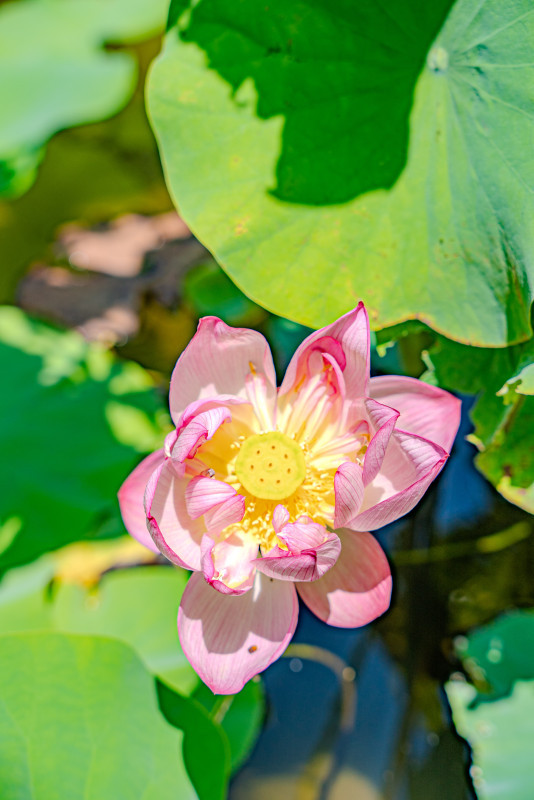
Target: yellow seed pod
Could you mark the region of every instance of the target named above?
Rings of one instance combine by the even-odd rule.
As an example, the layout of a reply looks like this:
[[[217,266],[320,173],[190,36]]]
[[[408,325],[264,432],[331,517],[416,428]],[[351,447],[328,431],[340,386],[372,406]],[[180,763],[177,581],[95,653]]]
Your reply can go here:
[[[304,480],[306,472],[305,460],[301,449],[297,443],[281,432],[276,431],[248,437],[243,443],[236,461],[235,469],[237,477],[247,492],[258,498],[270,500],[282,500],[292,495]]]

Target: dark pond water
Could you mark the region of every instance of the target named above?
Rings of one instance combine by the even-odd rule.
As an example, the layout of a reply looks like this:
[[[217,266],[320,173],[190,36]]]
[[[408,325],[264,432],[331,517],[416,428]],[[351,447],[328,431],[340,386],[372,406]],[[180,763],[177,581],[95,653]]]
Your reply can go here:
[[[395,589],[391,609],[381,620],[369,627],[354,630],[338,629],[324,625],[302,606],[297,631],[290,651],[263,675],[269,707],[264,729],[248,763],[232,782],[230,800],[270,799],[309,800],[467,800],[474,797],[469,776],[469,749],[454,731],[442,685],[449,675],[461,668],[454,654],[454,637],[490,619],[504,609],[533,604],[531,575],[534,564],[532,537],[516,540],[517,524],[529,517],[503,500],[477,472],[472,461],[476,450],[464,439],[471,429],[467,413],[473,400],[464,397],[462,426],[446,469],[418,507],[404,519],[379,531],[377,535],[392,562]],[[492,537],[494,552],[481,552],[479,537]]]

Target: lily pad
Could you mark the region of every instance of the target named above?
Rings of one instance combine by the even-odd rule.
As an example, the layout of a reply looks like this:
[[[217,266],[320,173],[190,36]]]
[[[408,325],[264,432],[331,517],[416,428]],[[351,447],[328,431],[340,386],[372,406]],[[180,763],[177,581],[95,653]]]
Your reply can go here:
[[[532,742],[534,735],[534,616],[532,611],[519,611],[502,615],[495,622],[456,639],[456,649],[475,685],[458,680],[448,681],[446,688],[456,729],[471,744],[473,761],[471,774],[478,797],[482,800],[504,797],[508,800],[528,800],[532,795]]]
[[[134,652],[124,644],[106,638],[73,636],[51,633],[29,633],[0,636],[1,661],[0,666],[0,780],[3,800],[48,800],[53,797],[75,800],[138,800],[141,796],[147,800],[193,800],[196,796],[181,759],[181,734],[159,714],[154,682]]]
[[[150,75],[148,101],[172,194],[186,222],[244,292],[269,310],[315,328],[326,323],[364,299],[376,329],[415,317],[457,341],[497,347],[529,338],[534,238],[534,163],[530,155],[534,124],[530,111],[534,73],[534,15],[530,0],[459,0],[451,7],[450,0],[422,4],[417,0],[398,0],[385,4],[324,0],[234,2],[226,0],[173,3],[165,46]]]
[[[510,693],[516,680],[534,680],[534,610],[510,612],[503,614],[495,621],[472,631],[468,637],[457,637],[455,644],[457,653],[472,678],[488,696],[499,697]],[[486,696],[481,696],[482,701]]]

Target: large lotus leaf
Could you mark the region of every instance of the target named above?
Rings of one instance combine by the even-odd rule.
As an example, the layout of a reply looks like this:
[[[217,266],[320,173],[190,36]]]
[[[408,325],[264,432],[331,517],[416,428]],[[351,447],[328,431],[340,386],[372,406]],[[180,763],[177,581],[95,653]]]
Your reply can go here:
[[[0,194],[18,195],[30,186],[43,153],[43,145],[52,134],[63,128],[105,118],[124,105],[133,92],[137,73],[136,62],[129,53],[107,51],[103,45],[133,42],[156,34],[163,28],[167,7],[167,0],[96,0],[21,0],[16,3],[4,4],[0,9],[0,72],[4,78],[0,84],[0,107],[2,111],[2,124],[0,128]]]
[[[530,0],[458,0],[448,15],[450,1],[395,0],[387,3],[355,3],[348,0],[271,0],[200,0],[191,4],[178,0],[171,10],[172,27],[150,77],[148,101],[171,189],[185,220],[245,293],[272,311],[316,328],[365,300],[375,328],[416,317],[457,340],[494,346],[528,339],[534,241],[534,162],[531,157],[534,132],[531,105],[534,82],[534,15]]]
[[[5,489],[0,497],[0,572],[74,540],[102,536],[116,536],[124,532],[118,516],[116,490],[145,450],[154,448],[163,436],[160,420],[162,409],[147,374],[133,363],[121,364],[100,348],[88,345],[76,332],[62,332],[32,320],[17,308],[0,308],[0,367],[5,386],[0,396],[0,449],[2,453],[2,485]],[[134,443],[132,432],[121,425],[121,406],[128,420],[133,413],[143,421],[139,439]]]
[[[179,602],[187,581],[188,573],[180,569],[162,566],[150,566],[116,571],[104,576],[97,588],[89,592],[75,585],[61,585],[54,598],[52,613],[53,626],[63,632],[106,635],[122,640],[134,648],[143,659],[149,669],[173,687],[188,695],[197,685],[199,679],[185,657],[178,641],[176,618]]]
[[[206,729],[205,716],[209,717],[222,732],[222,737],[229,750],[228,769],[220,765],[222,772],[235,771],[249,754],[260,732],[265,710],[264,692],[260,681],[250,681],[239,694],[226,697],[217,697],[202,683],[185,658],[177,637],[176,610],[188,576],[185,571],[170,566],[153,566],[116,570],[104,575],[98,585],[88,588],[60,581],[51,585],[61,558],[61,552],[45,556],[32,564],[9,571],[0,584],[0,634],[37,630],[111,636],[133,647],[150,671],[161,678],[166,684],[161,690],[165,708],[179,710],[183,705],[183,695],[191,696],[203,708],[197,713],[193,707],[188,721],[193,742]],[[209,796],[208,786],[212,785],[215,775],[201,776],[201,765],[197,765],[198,756],[188,750],[187,760],[195,761],[190,772],[198,789],[197,775],[205,790],[202,794]],[[212,736],[212,745],[216,751],[220,750],[220,737]],[[177,711],[167,718],[176,725]]]
[[[196,796],[185,770],[181,756],[181,734],[164,720],[158,709],[154,682],[134,652],[124,644],[109,639],[45,633],[29,633],[0,636],[0,781],[2,800],[46,800],[64,798],[71,800],[147,800],[193,800]]]
[[[476,460],[477,465],[484,474],[508,500],[534,514],[534,463],[530,433],[534,427],[534,399],[530,384],[534,358],[534,339],[522,345],[501,349],[473,348],[444,339],[439,339],[428,355],[431,371],[425,377],[450,390],[480,395],[471,413],[474,429],[469,438],[481,451]]]
[[[0,584],[0,634],[34,630],[47,630],[59,632],[107,636],[118,639],[131,646],[138,654],[152,673],[159,676],[173,688],[187,694],[196,689],[199,683],[198,677],[187,661],[179,644],[176,622],[177,608],[189,574],[178,568],[157,565],[114,570],[104,575],[98,585],[89,587],[59,580],[51,586],[56,574],[61,556],[60,550],[57,554],[49,554],[31,564],[9,571]]]

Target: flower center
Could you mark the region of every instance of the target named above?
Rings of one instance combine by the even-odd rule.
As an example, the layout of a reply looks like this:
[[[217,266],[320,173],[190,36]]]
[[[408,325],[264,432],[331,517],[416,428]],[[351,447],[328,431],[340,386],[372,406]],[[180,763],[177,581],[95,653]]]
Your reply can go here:
[[[305,459],[301,449],[297,443],[281,432],[274,431],[267,433],[249,436],[242,444],[235,465],[235,472],[238,479],[248,493],[260,499],[275,500],[282,500],[292,495],[305,479],[306,471]]]

